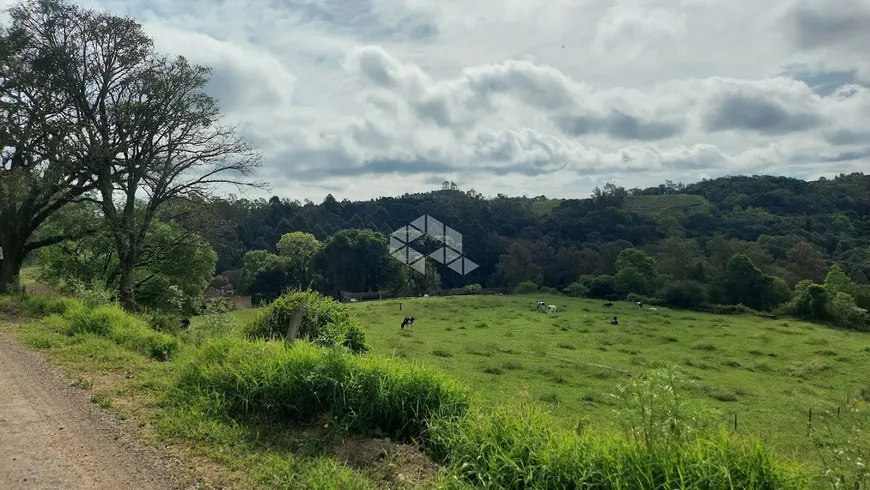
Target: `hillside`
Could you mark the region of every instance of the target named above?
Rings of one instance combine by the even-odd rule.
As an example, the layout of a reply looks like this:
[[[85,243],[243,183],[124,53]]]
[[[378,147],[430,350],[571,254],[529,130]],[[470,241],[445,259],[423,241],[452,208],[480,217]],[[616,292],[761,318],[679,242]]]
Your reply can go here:
[[[713,212],[714,206],[702,196],[686,194],[673,194],[669,195],[641,195],[628,197],[625,202],[625,209],[633,213],[663,218],[668,216],[679,217],[686,217],[694,215],[708,215]]]

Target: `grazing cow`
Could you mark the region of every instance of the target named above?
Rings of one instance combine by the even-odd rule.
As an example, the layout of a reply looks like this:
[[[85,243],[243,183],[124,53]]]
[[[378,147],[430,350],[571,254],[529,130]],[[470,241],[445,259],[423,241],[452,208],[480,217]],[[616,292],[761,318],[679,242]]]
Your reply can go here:
[[[403,329],[407,326],[409,327],[413,326],[415,320],[414,317],[405,317],[401,325],[402,330]]]
[[[424,294],[423,296],[424,298],[428,298],[429,296],[428,294]]]
[[[557,312],[557,308],[556,305],[548,305],[547,308],[547,313],[555,313]]]
[[[609,302],[608,303],[604,303],[603,306],[608,307],[612,307],[613,305],[613,303]]]
[[[618,321],[617,316],[615,316],[611,319],[610,324],[613,325],[618,325]]]
[[[657,308],[653,306],[649,306],[648,309],[651,312],[657,312]]]
[[[536,305],[536,309],[542,311],[545,309],[545,303],[542,301],[537,301]]]
[[[636,304],[636,306],[638,310],[642,310],[643,308],[643,303],[641,301],[637,301]]]

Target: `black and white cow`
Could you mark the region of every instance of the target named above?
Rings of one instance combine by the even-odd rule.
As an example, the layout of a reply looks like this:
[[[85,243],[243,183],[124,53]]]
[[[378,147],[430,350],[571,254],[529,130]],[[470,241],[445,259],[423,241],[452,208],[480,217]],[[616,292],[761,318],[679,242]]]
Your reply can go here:
[[[536,305],[536,309],[540,311],[544,311],[545,309],[545,305],[544,301],[537,301]]]
[[[636,304],[636,306],[638,310],[642,310],[643,308],[643,303],[641,301],[637,301]]]
[[[415,320],[414,317],[405,317],[401,325],[402,330],[403,329],[407,326],[409,327],[413,326]]]

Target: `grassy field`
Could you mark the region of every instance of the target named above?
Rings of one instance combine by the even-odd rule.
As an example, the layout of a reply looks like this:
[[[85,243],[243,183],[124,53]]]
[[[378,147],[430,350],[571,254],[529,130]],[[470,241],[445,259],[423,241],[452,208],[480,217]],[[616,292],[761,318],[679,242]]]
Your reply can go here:
[[[726,449],[733,443],[723,442],[662,452],[639,445],[622,445],[612,437],[619,401],[611,395],[619,384],[633,382],[628,375],[652,367],[674,367],[688,382],[677,395],[692,408],[714,408],[713,425],[733,433],[733,414],[738,414],[738,434],[757,436],[780,455],[795,457],[818,474],[806,412],[820,413],[870,395],[870,384],[863,375],[870,366],[870,336],[798,322],[747,316],[721,316],[659,308],[659,312],[639,311],[624,301],[606,309],[601,302],[552,296],[468,296],[377,301],[347,305],[363,324],[373,355],[357,358],[334,351],[245,340],[242,328],[259,310],[234,311],[235,328],[216,317],[194,319],[190,329],[175,337],[155,332],[113,307],[77,308],[34,322],[0,322],[0,326],[67,368],[74,385],[93,391],[93,402],[140,422],[144,439],[168,443],[196,465],[198,474],[215,484],[277,488],[382,488],[409,470],[433,473],[430,462],[409,448],[418,465],[377,463],[357,472],[343,464],[342,447],[375,456],[382,450],[360,451],[370,428],[407,427],[400,421],[442,398],[437,392],[456,393],[437,373],[446,374],[472,389],[472,412],[453,425],[436,424],[428,436],[431,454],[450,461],[430,484],[437,488],[464,487],[454,477],[471,467],[496,487],[523,488],[516,478],[536,478],[533,488],[552,488],[553,482],[578,482],[594,475],[617,478],[651,477],[672,470],[671,480],[721,467],[763,478],[772,468],[763,454]],[[510,407],[523,399],[545,402],[557,419]],[[34,297],[23,316],[45,316],[52,299]],[[333,433],[331,418],[305,426],[294,410],[331,417],[344,428]],[[691,480],[719,487],[730,478],[721,473],[692,475]],[[555,316],[535,311],[536,298],[560,307]],[[414,327],[402,331],[398,326],[405,315],[417,318]],[[580,440],[573,431],[581,420],[589,428]],[[480,418],[474,408],[496,408],[494,414]],[[417,368],[395,361],[396,356],[415,361]],[[780,488],[758,480],[754,488]],[[621,319],[618,327],[608,324],[614,313]],[[840,437],[838,447],[852,442]],[[611,480],[612,488],[628,488]],[[500,461],[520,462],[506,467]],[[853,420],[844,410],[843,421]]]
[[[543,216],[548,215],[552,212],[552,210],[559,206],[563,200],[561,199],[549,199],[542,201],[537,201],[529,203],[529,210],[533,213],[539,216]]]
[[[645,195],[631,197],[626,200],[626,209],[637,214],[666,216],[674,214],[689,215],[708,212],[714,207],[704,197],[695,195],[683,194],[677,194],[673,195]]]
[[[732,429],[736,413],[739,433],[757,436],[783,454],[803,459],[816,457],[807,451],[811,440],[806,436],[810,410],[817,413],[870,397],[870,335],[786,319],[775,320],[748,315],[727,316],[659,308],[658,312],[638,311],[632,303],[617,302],[610,308],[598,301],[541,295],[537,296],[466,296],[375,301],[353,304],[375,354],[407,358],[438,369],[467,384],[483,402],[493,404],[525,397],[547,402],[554,413],[573,426],[581,420],[603,427],[610,425],[612,412],[619,404],[611,395],[629,373],[651,367],[675,367],[687,381],[686,398],[711,409],[722,428]],[[556,315],[534,311],[537,298],[560,307]],[[256,315],[256,309],[233,313],[241,323]],[[414,316],[417,323],[410,329],[399,329],[403,317]],[[608,319],[617,314],[621,324],[611,327]]]
[[[721,427],[733,430],[733,416],[737,414],[739,432],[757,435],[783,453],[804,458],[809,440],[805,437],[810,409],[817,413],[845,405],[846,401],[870,395],[870,335],[788,320],[774,320],[751,316],[724,316],[659,308],[659,312],[639,311],[630,303],[618,303],[607,309],[601,302],[559,297],[463,297],[413,299],[398,301],[364,302],[354,306],[375,353],[409,358],[437,368],[465,382],[483,400],[495,403],[528,396],[550,403],[554,412],[572,424],[585,417],[594,425],[608,425],[617,401],[610,395],[628,372],[645,367],[675,367],[690,381],[685,396],[719,412]],[[534,311],[536,298],[559,306],[559,313],[551,315]],[[414,329],[400,330],[401,318],[407,315],[416,317]],[[617,314],[621,324],[612,327],[607,320]]]

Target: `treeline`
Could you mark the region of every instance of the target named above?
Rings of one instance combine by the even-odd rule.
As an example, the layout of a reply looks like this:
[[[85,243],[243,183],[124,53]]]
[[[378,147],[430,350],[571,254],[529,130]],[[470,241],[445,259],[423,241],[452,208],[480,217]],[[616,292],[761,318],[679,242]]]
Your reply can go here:
[[[850,310],[848,323],[861,323],[862,313],[851,308],[870,308],[870,176],[857,173],[809,182],[779,176],[727,177],[687,185],[668,183],[646,189],[625,189],[610,183],[587,199],[551,200],[544,197],[486,197],[472,190],[462,191],[447,181],[439,191],[358,202],[336,200],[330,195],[320,204],[273,197],[269,200],[221,199],[210,204],[218,222],[234,223],[209,237],[218,254],[218,267],[230,281],[257,294],[274,297],[283,287],[311,286],[334,295],[337,291],[410,290],[418,294],[430,288],[459,287],[475,284],[493,287],[549,288],[575,295],[606,299],[635,297],[686,308],[738,305],[757,310],[778,311],[807,294],[809,284],[823,285],[831,273],[848,280],[852,286],[831,291],[814,317],[832,319],[835,311]],[[388,258],[387,235],[426,213],[462,233],[463,252],[480,267],[464,276],[430,260],[425,277],[392,260],[346,259],[365,256],[365,247],[377,246],[382,257]],[[287,244],[306,236],[309,259],[299,261]],[[425,255],[438,249],[439,243],[421,239],[412,246]],[[369,245],[355,245],[358,236],[367,237]],[[852,301],[847,303],[838,293],[848,294]]]

